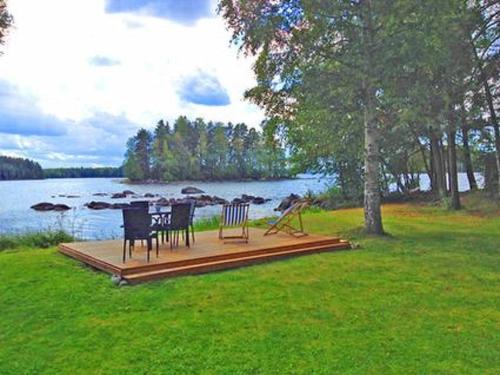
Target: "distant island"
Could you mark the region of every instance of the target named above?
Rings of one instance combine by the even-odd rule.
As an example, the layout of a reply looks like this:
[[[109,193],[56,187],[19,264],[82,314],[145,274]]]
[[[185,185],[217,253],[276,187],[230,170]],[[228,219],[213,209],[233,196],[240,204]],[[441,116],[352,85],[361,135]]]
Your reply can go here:
[[[274,136],[247,126],[244,122],[238,124],[215,122],[206,122],[200,118],[193,121],[184,116],[179,116],[172,125],[160,119],[153,132],[141,128],[136,135],[128,139],[124,165],[124,175],[132,182],[142,182],[147,181],[164,182],[184,180],[221,181],[228,180],[249,180],[286,178],[291,176],[288,159],[284,148]]]
[[[181,181],[186,180],[212,181],[247,180],[260,180],[289,178],[293,176],[284,147],[275,137],[268,133],[249,127],[243,123],[238,124],[215,122],[205,122],[201,117],[193,121],[184,116],[179,116],[172,125],[162,119],[158,122],[153,132],[142,128],[127,142],[124,164],[119,167],[99,167],[93,168],[83,167],[42,169],[39,163],[28,159],[0,156],[0,180],[8,180],[60,178],[125,177],[132,183]]]

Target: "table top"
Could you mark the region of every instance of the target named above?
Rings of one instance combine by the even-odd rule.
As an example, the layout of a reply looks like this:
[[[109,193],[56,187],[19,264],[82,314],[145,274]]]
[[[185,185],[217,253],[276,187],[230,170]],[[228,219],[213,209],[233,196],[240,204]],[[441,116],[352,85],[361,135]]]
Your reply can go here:
[[[158,211],[154,210],[156,211],[148,211],[149,215],[153,216],[158,215],[158,216],[167,215],[171,214],[171,211],[163,210]]]

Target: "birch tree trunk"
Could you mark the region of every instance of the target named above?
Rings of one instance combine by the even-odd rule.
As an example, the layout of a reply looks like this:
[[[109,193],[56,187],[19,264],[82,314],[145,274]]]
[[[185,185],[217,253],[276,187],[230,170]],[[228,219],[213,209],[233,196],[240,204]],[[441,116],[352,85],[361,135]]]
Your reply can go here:
[[[364,112],[365,158],[364,204],[365,227],[366,233],[375,234],[384,234],[381,213],[381,202],[379,182],[379,155],[378,136],[376,126],[373,117],[373,105],[371,99],[368,94]]]
[[[373,66],[371,62],[374,43],[372,16],[372,0],[366,0],[366,6],[367,8],[363,38],[365,46],[365,71],[366,77],[364,83],[365,100],[364,107],[364,129],[365,145],[364,162],[365,166],[364,195],[364,207],[365,229],[366,233],[380,235],[384,234],[381,213],[381,199],[379,178],[380,176],[380,165],[379,138],[377,127],[375,121],[375,92],[372,80],[375,79],[373,71]]]
[[[446,182],[446,174],[442,154],[442,147],[436,134],[434,130],[431,129],[430,135],[432,148],[433,152],[433,161],[435,176],[435,187],[438,198],[442,199],[446,197],[447,193]]]

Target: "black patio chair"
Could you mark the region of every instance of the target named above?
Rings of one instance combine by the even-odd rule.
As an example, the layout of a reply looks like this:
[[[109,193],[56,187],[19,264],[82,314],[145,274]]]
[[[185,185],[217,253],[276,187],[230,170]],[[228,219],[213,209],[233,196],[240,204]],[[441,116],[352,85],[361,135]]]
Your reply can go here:
[[[149,201],[131,201],[130,204],[131,208],[137,209],[144,210],[147,212],[149,212]],[[141,240],[141,246],[143,246],[143,240]]]
[[[130,204],[132,208],[142,209],[149,210],[149,206],[150,202],[148,201],[131,201]]]
[[[158,236],[157,232],[153,230],[152,221],[148,211],[140,209],[130,208],[122,210],[124,225],[123,224],[124,232],[123,257],[123,262],[126,262],[126,250],[127,240],[129,243],[129,257],[132,257],[132,250],[135,246],[135,240],[145,240],[147,243],[147,261],[150,262],[150,252],[152,249],[152,243],[153,239],[156,239],[156,252],[157,258],[159,253]]]
[[[171,205],[171,212],[168,223],[164,228],[169,232],[168,236],[170,239],[170,245],[171,249],[179,244],[179,234],[183,232],[187,248],[190,247],[189,235],[189,231],[191,219],[191,212],[192,203],[180,203]]]

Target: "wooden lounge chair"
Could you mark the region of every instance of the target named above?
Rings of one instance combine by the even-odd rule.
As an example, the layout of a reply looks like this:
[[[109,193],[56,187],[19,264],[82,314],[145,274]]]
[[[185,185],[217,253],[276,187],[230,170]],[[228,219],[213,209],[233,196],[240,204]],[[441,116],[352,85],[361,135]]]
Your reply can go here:
[[[248,221],[249,206],[248,202],[243,204],[229,204],[223,205],[220,223],[219,234],[219,239],[224,240],[232,240],[239,239],[244,241],[248,243],[249,238]],[[227,236],[223,234],[224,228],[235,228],[240,226],[242,230],[241,235],[235,235]]]
[[[268,223],[270,226],[264,234],[264,236],[275,234],[279,232],[284,232],[291,235],[295,237],[301,237],[309,235],[304,231],[301,213],[308,205],[308,202],[304,201],[297,201],[284,211],[278,219],[274,221]],[[296,218],[298,218],[299,227],[294,226],[293,221]]]

